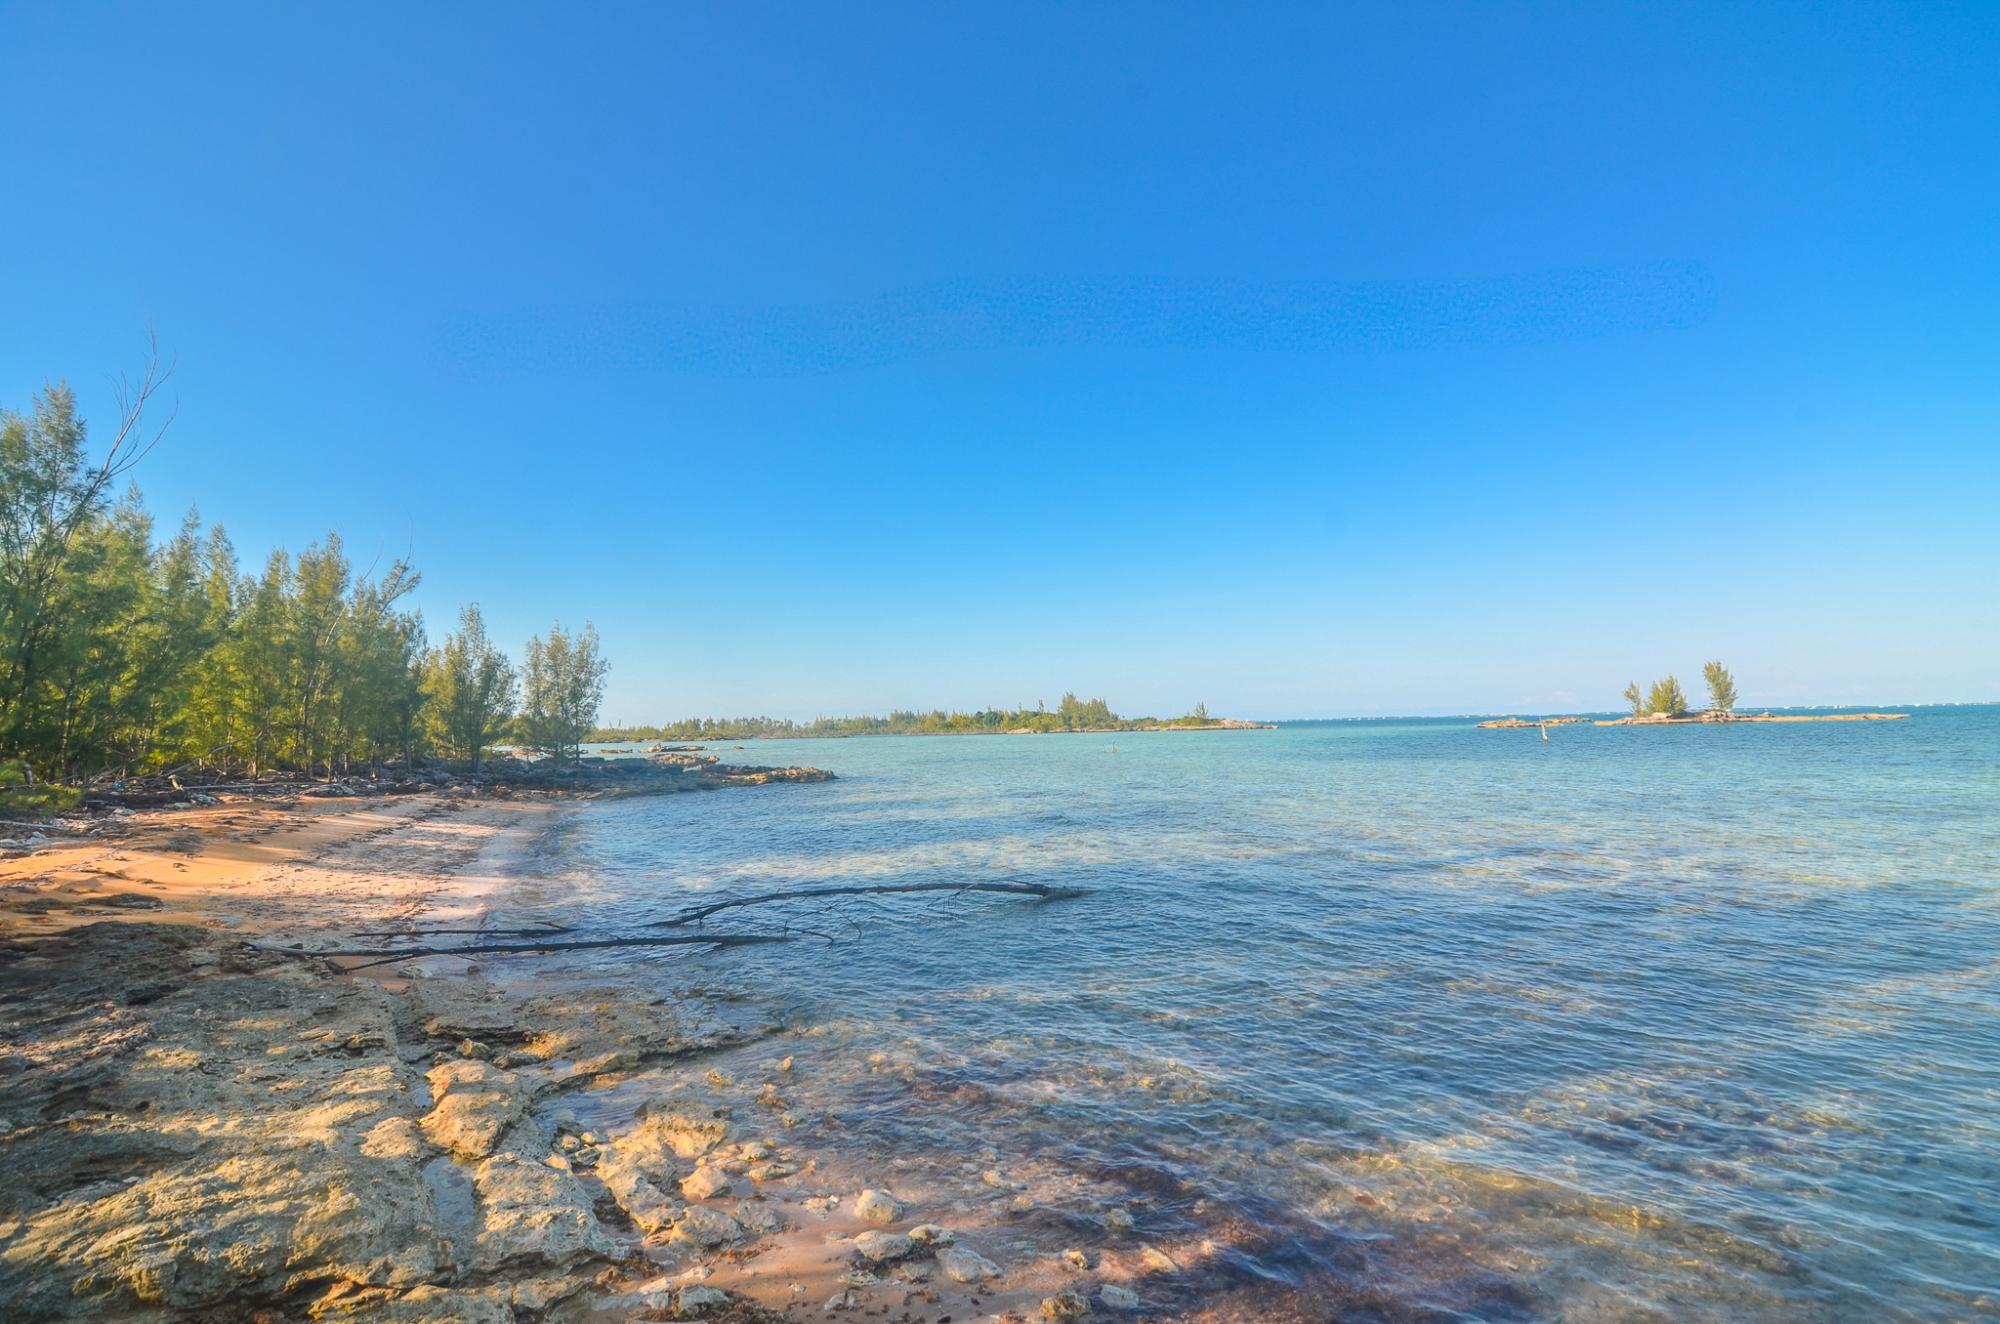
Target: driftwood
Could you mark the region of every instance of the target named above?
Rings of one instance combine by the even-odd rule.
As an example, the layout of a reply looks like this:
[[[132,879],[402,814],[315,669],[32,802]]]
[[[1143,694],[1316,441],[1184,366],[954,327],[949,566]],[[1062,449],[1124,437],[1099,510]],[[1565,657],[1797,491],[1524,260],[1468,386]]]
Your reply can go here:
[[[694,933],[663,935],[636,935],[599,938],[564,938],[572,929],[551,925],[537,928],[494,929],[373,930],[357,933],[357,937],[418,939],[443,935],[486,935],[490,937],[543,938],[548,941],[480,942],[442,946],[418,943],[397,946],[316,950],[297,947],[266,948],[287,955],[323,958],[371,958],[361,968],[417,957],[524,954],[628,947],[708,944],[719,948],[791,942],[802,932],[755,934]],[[1048,900],[1071,899],[1085,894],[1083,889],[1027,883],[975,882],[937,882],[933,883],[822,886],[730,898],[681,911],[674,916],[647,924],[648,928],[673,928],[697,923],[724,910],[783,901],[884,894],[986,892]]]
[[[669,918],[651,922],[647,927],[675,927],[698,922],[724,910],[787,900],[803,900],[860,895],[974,891],[1029,896],[1043,900],[1071,899],[1085,895],[1085,890],[1028,883],[974,882],[936,882],[930,883],[864,885],[837,885],[781,891],[728,899],[685,910]]]
[[[785,934],[685,934],[677,935],[643,935],[545,942],[477,943],[446,946],[418,945],[378,948],[350,948],[319,950],[296,947],[264,947],[268,950],[286,955],[332,959],[365,957],[398,960],[417,957],[486,954],[518,954],[625,947],[707,944],[719,947],[730,947],[791,942],[795,937]]]
[[[507,936],[548,936],[573,932],[573,927],[551,923],[521,928],[480,927],[466,928],[392,929],[356,931],[353,936],[359,938],[392,938],[421,939],[450,935],[466,935],[492,937]]]

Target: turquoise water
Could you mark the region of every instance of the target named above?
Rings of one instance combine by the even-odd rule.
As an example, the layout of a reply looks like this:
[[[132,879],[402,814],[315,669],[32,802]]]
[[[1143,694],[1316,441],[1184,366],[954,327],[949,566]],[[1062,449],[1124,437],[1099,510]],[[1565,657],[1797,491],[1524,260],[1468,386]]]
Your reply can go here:
[[[1089,888],[1076,902],[908,898],[787,913],[818,936],[781,948],[617,958],[590,970],[643,981],[734,980],[855,1065],[879,1052],[907,1069],[853,1072],[830,1097],[847,1136],[900,1153],[992,1142],[1002,1153],[1128,1185],[1160,1227],[1213,1228],[1224,1246],[1202,1291],[1286,1293],[1308,1318],[1960,1320],[2000,1315],[2000,708],[1919,709],[1908,721],[1650,729],[1477,730],[1466,720],[1308,723],[1271,731],[1019,738],[876,738],[723,748],[731,762],[813,762],[840,781],[608,803],[576,814],[548,842],[548,876],[520,905],[608,931],[663,913],[690,895],[845,881],[1023,880]]]

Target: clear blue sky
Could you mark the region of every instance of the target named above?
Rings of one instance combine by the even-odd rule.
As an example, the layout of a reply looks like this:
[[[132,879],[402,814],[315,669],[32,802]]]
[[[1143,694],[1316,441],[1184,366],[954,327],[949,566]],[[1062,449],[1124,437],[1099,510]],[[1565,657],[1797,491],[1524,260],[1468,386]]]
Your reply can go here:
[[[4,5],[6,203],[0,209],[0,399],[18,408],[45,378],[68,377],[98,418],[152,323],[178,363],[179,422],[139,479],[165,519],[193,504],[228,527],[247,563],[338,528],[360,563],[413,553],[434,635],[475,599],[502,638],[594,620],[615,663],[607,718],[760,711],[797,715],[1104,695],[1120,710],[1286,716],[1610,707],[1627,680],[1728,658],[1750,703],[2000,699],[2000,5],[1322,5],[278,6]]]

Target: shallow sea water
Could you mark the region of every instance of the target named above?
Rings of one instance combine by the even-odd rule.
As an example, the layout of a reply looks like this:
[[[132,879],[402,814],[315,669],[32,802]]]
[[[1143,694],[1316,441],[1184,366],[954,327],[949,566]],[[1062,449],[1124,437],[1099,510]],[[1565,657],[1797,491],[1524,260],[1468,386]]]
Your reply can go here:
[[[969,738],[892,737],[714,746],[731,763],[815,763],[840,780],[593,804],[555,829],[507,913],[623,932],[697,898],[820,883],[992,880],[1084,887],[1083,899],[1044,904],[972,895],[884,898],[743,914],[718,930],[796,926],[800,942],[703,954],[626,951],[566,959],[560,973],[661,987],[733,985],[811,1041],[817,1097],[849,1144],[889,1156],[980,1152],[1133,1192],[1160,1230],[1196,1229],[1221,1243],[1207,1280],[1226,1300],[1280,1293],[1303,1318],[1634,1320],[1956,1320],[2000,1313],[2000,708],[1919,709],[1908,721],[1682,728],[1479,731],[1467,720],[1307,723],[1272,731]]]

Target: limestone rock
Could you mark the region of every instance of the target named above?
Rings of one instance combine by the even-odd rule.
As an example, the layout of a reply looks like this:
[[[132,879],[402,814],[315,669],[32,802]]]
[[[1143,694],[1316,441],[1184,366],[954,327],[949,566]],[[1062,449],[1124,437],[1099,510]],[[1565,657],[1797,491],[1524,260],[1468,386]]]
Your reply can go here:
[[[685,1197],[691,1200],[703,1200],[726,1194],[730,1191],[731,1183],[728,1175],[721,1167],[704,1164],[680,1182],[680,1190]]]
[[[1001,1271],[997,1265],[971,1249],[961,1246],[940,1248],[936,1258],[939,1270],[948,1278],[955,1282],[971,1284],[999,1276]]]
[[[491,1154],[508,1128],[523,1117],[527,1101],[523,1090],[510,1074],[486,1062],[460,1058],[440,1065],[428,1072],[435,1107],[421,1120],[424,1133],[432,1142],[466,1160],[479,1160]]]
[[[614,1200],[642,1233],[652,1234],[669,1228],[682,1211],[680,1206],[666,1195],[635,1165],[618,1160],[615,1156],[600,1163],[596,1173]]]
[[[367,1321],[371,1324],[514,1324],[516,1317],[504,1289],[490,1288],[463,1290],[425,1284],[400,1294],[376,1288],[334,1293],[310,1307],[312,1319],[327,1321]]]
[[[673,1229],[673,1238],[706,1249],[711,1249],[744,1239],[747,1230],[736,1219],[725,1213],[705,1206],[689,1207],[675,1223]]]
[[[1142,1264],[1149,1270],[1160,1273],[1172,1274],[1180,1272],[1180,1266],[1168,1253],[1154,1246],[1146,1245],[1141,1248],[1140,1257]]]
[[[1044,1299],[1040,1306],[1040,1314],[1045,1319],[1053,1321],[1072,1320],[1082,1318],[1090,1313],[1089,1301],[1075,1292],[1066,1290]]]
[[[751,1233],[762,1234],[778,1231],[786,1226],[784,1218],[777,1208],[765,1201],[743,1202],[734,1215]]]
[[[1136,1293],[1129,1288],[1107,1283],[1100,1288],[1099,1299],[1106,1306],[1113,1309],[1129,1311],[1139,1310],[1141,1304],[1140,1299]]]
[[[676,1301],[677,1312],[682,1316],[694,1316],[713,1310],[728,1307],[730,1296],[722,1290],[703,1285],[694,1285],[681,1288]]]
[[[854,1204],[854,1214],[867,1221],[884,1225],[895,1222],[902,1217],[903,1207],[889,1192],[877,1189],[869,1189],[861,1192],[856,1198]]]
[[[914,1243],[909,1235],[898,1232],[872,1230],[859,1234],[854,1240],[855,1249],[865,1258],[873,1262],[880,1263],[903,1258],[911,1254],[914,1248]]]
[[[684,1159],[698,1158],[707,1154],[727,1138],[728,1126],[724,1110],[684,1099],[658,1101],[644,1109],[641,1119],[642,1127],[673,1153]]]
[[[473,1171],[482,1224],[476,1240],[481,1267],[494,1268],[528,1261],[560,1266],[612,1250],[611,1243],[596,1221],[587,1192],[572,1175],[508,1151],[484,1161]]]

